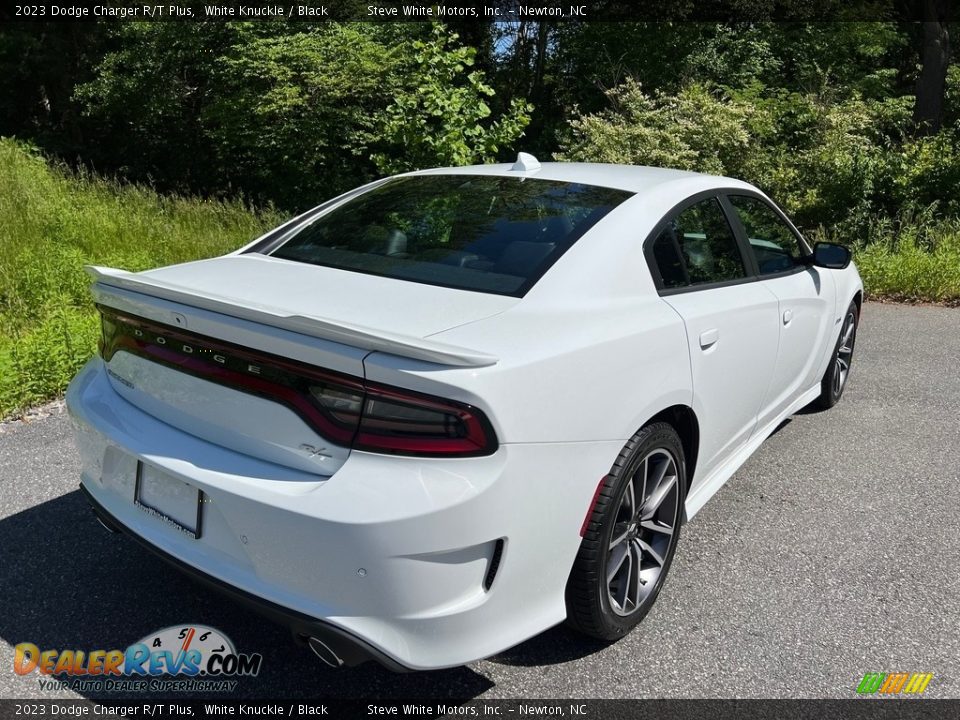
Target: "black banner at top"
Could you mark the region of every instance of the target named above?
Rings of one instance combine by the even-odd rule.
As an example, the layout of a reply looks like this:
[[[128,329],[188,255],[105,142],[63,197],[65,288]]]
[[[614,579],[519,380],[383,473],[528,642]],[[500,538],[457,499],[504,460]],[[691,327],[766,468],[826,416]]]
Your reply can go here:
[[[93,2],[85,0],[40,0],[32,3],[15,3],[0,10],[0,18],[7,21],[170,21],[193,22],[260,21],[321,22],[327,21],[402,22],[542,22],[711,21],[726,22],[895,21],[950,21],[957,15],[951,0],[557,0],[344,0],[228,0],[206,2],[175,2],[102,0]]]

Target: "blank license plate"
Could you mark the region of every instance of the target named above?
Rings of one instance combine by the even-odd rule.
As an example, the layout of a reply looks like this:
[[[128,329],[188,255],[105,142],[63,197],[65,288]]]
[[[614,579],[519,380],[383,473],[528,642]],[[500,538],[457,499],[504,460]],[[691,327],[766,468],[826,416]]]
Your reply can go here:
[[[193,538],[200,538],[202,494],[200,490],[147,464],[138,461],[134,500],[135,505],[144,511],[162,520]]]

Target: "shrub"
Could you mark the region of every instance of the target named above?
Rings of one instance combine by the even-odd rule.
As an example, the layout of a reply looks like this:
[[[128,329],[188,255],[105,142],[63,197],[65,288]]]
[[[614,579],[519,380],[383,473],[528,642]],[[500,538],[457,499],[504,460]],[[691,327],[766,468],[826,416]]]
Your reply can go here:
[[[699,84],[688,85],[677,95],[647,95],[636,81],[630,79],[607,93],[612,107],[597,114],[578,117],[571,122],[571,133],[555,157],[560,160],[603,162],[661,166],[724,174],[743,162],[743,155],[753,150],[747,122],[753,110]]]
[[[954,219],[960,208],[960,129],[947,128],[935,136],[913,139],[907,135],[911,113],[911,98],[864,99],[856,93],[833,99],[817,95],[770,91],[756,83],[733,91],[691,83],[674,95],[648,94],[631,79],[608,92],[608,109],[575,117],[557,159],[664,166],[735,176],[755,184],[776,199],[814,239],[825,238],[852,246],[869,294],[905,299],[956,302],[960,297],[960,223]]]

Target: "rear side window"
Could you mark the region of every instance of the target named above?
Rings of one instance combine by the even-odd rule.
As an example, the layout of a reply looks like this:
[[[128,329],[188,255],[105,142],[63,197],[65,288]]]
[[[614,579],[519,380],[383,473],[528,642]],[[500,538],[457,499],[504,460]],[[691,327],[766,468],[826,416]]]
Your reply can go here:
[[[272,253],[276,257],[357,272],[455,288],[521,297],[588,229],[632,194],[624,191],[588,185],[518,177],[451,175],[399,177],[359,196],[309,223]]]
[[[729,200],[744,227],[747,238],[761,275],[773,274],[791,270],[798,265],[804,252],[797,237],[790,228],[776,212],[760,199],[748,196],[729,195]]]
[[[653,242],[653,257],[664,288],[674,288],[702,284],[723,282],[746,277],[746,269],[735,237],[717,198],[709,198],[687,208],[670,220]]]
[[[676,240],[676,234],[671,228],[667,228],[657,236],[654,242],[653,247],[654,258],[665,288],[672,288],[683,287],[689,283],[685,267],[680,254],[680,247]]]

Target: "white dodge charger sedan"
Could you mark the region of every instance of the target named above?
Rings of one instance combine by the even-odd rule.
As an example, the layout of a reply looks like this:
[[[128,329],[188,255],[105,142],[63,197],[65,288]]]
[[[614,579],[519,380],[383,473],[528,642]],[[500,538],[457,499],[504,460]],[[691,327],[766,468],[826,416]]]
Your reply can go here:
[[[822,242],[811,248],[781,210],[753,186],[733,179],[664,169],[599,164],[543,163],[523,153],[515,164],[424,170],[377,181],[320,205],[230,255],[138,273],[91,267],[94,297],[102,318],[102,348],[71,384],[67,397],[82,457],[82,489],[107,529],[124,531],[182,570],[286,624],[324,660],[335,666],[373,659],[397,670],[453,667],[503,650],[565,620],[588,635],[611,641],[625,634],[648,613],[665,581],[682,528],[786,417],[812,402],[828,408],[839,400],[848,378],[864,289],[847,249]]]

